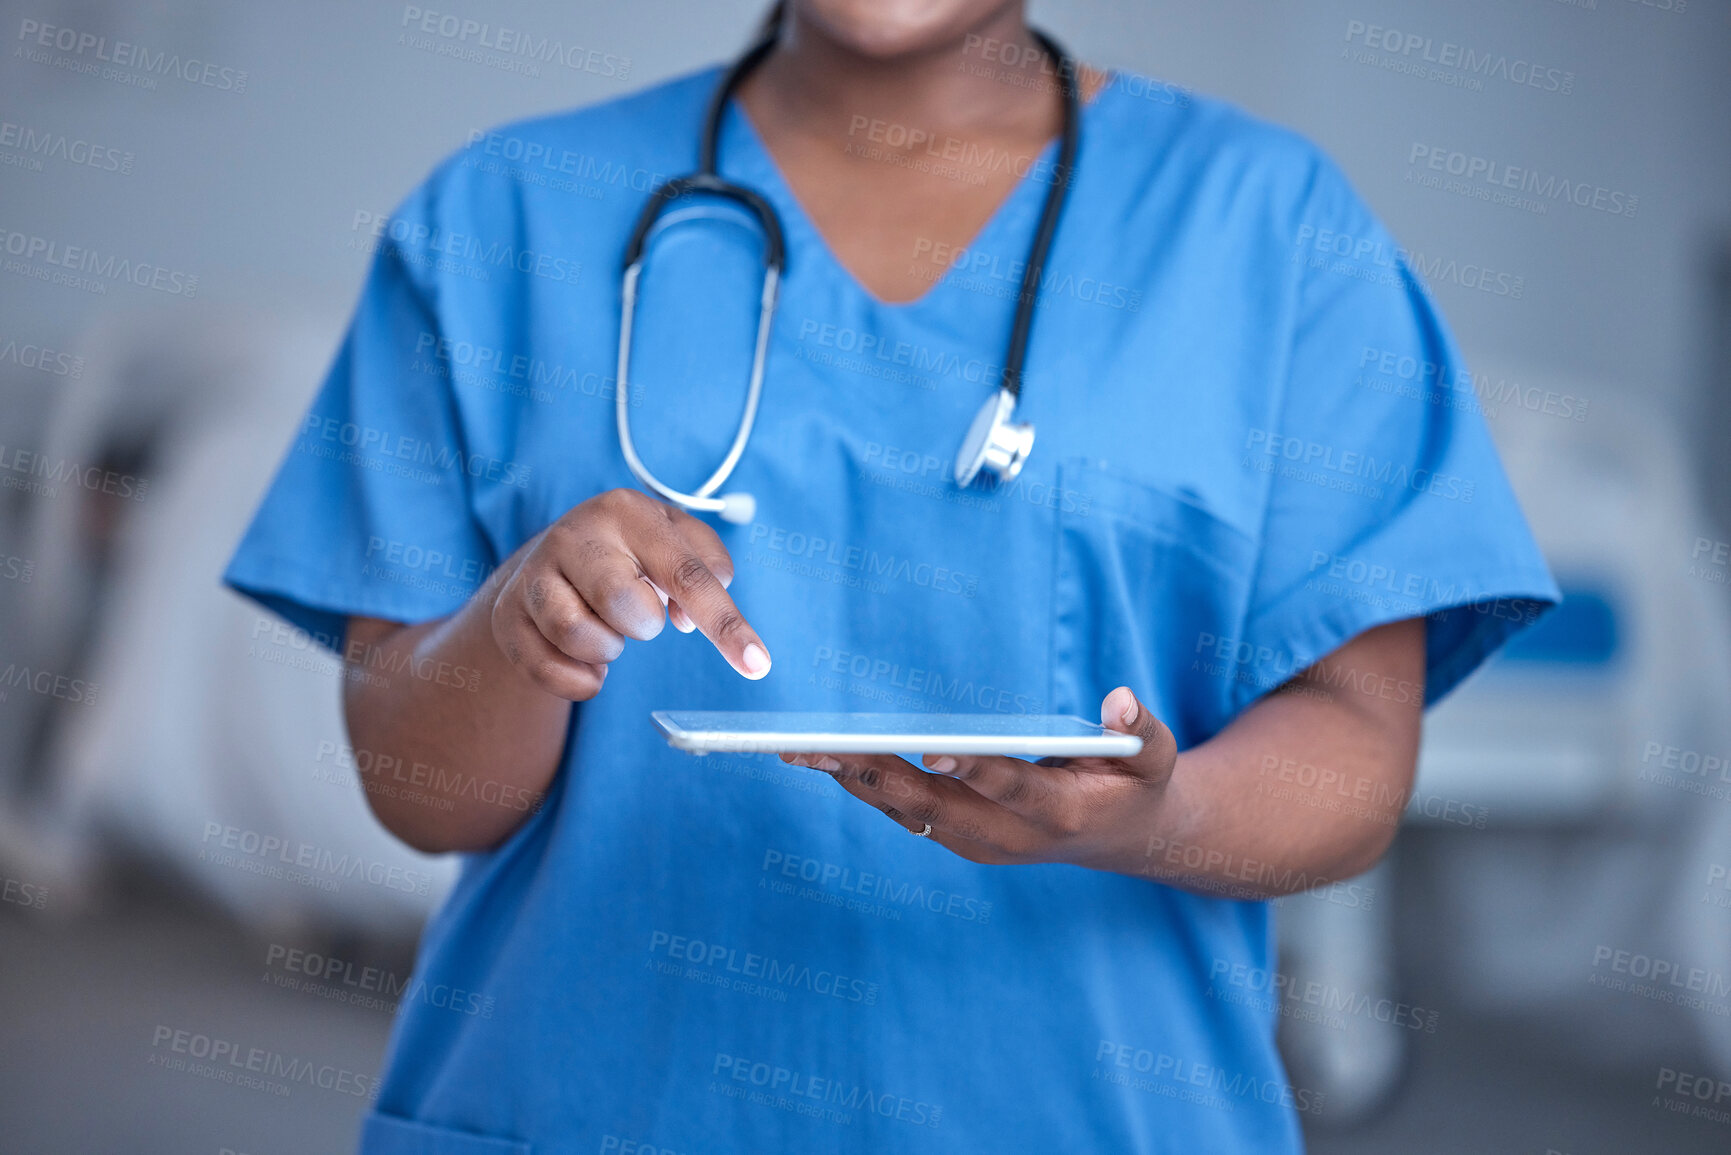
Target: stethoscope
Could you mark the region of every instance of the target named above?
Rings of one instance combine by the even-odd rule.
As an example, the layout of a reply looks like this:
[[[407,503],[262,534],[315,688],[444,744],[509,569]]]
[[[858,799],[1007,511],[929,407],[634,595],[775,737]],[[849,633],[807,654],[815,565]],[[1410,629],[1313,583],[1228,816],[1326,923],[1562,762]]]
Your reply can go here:
[[[770,329],[785,261],[785,238],[776,210],[761,193],[725,180],[717,174],[718,138],[727,103],[742,80],[775,48],[773,36],[748,50],[727,72],[708,105],[697,173],[663,182],[652,193],[635,226],[625,254],[616,392],[617,425],[623,454],[637,480],[664,499],[688,510],[714,513],[738,525],[755,519],[755,497],[742,491],[715,495],[737,466],[749,439],[760,401]],[[629,364],[635,303],[648,237],[668,205],[691,194],[717,195],[737,202],[752,213],[764,233],[764,275],[753,360],[743,416],[727,454],[713,473],[692,494],[679,491],[658,480],[637,455],[629,430]],[[1079,100],[1071,61],[1054,41],[1035,29],[1031,34],[1054,62],[1064,103],[1059,155],[1023,276],[999,388],[975,416],[957,456],[954,475],[958,486],[968,487],[983,470],[998,482],[1015,479],[1032,449],[1034,426],[1013,422],[1040,281],[1073,170],[1078,143]]]

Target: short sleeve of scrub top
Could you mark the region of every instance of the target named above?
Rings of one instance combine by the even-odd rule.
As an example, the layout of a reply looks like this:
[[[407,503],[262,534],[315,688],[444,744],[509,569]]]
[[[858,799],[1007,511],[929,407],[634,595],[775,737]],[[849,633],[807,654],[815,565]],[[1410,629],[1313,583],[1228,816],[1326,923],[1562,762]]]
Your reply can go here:
[[[449,368],[435,357],[442,339],[436,311],[439,290],[427,273],[447,239],[432,231],[431,187],[415,193],[393,214],[357,230],[356,241],[374,252],[365,288],[337,357],[224,578],[231,586],[255,598],[331,650],[341,650],[348,616],[369,616],[410,623],[444,615],[463,605],[497,561],[474,507],[485,485],[526,486],[530,467],[471,453],[450,388]]]
[[[1242,636],[1202,648],[1210,660],[1231,667],[1238,701],[1247,702],[1373,625],[1428,614],[1424,704],[1440,699],[1522,625],[1531,623],[1557,595],[1527,532],[1488,434],[1468,372],[1422,284],[1404,263],[1397,243],[1356,197],[1333,166],[1324,161],[1293,240],[1293,259],[1300,272],[1285,389],[1271,422],[1244,430],[1243,464],[1269,477],[1260,557]],[[1376,688],[1382,696],[1420,703],[1417,686]],[[1500,538],[1484,535],[1486,520],[1506,519],[1512,530]],[[1352,691],[1373,692],[1340,670]]]
[[[723,122],[721,171],[767,196],[782,218],[789,249],[757,428],[730,485],[758,498],[751,525],[713,523],[735,561],[732,595],[776,661],[761,683],[738,678],[700,635],[630,644],[574,720],[548,797],[497,850],[468,856],[456,889],[426,930],[361,1143],[366,1155],[607,1152],[1299,1151],[1301,1114],[1326,1113],[1314,1090],[1291,1084],[1275,1049],[1275,1005],[1216,977],[1275,963],[1269,905],[1157,882],[1172,847],[1150,845],[1147,878],[1055,865],[984,867],[915,837],[820,775],[762,756],[684,756],[660,741],[648,712],[676,708],[1097,714],[1104,693],[1128,683],[1189,748],[1214,736],[1260,696],[1369,627],[1412,617],[1427,622],[1426,700],[1438,698],[1557,595],[1470,399],[1453,388],[1461,363],[1426,293],[1338,172],[1301,139],[1176,88],[1121,73],[1083,110],[1081,155],[1039,298],[1019,416],[1038,429],[1032,457],[1014,482],[960,491],[950,477],[962,433],[993,388],[1054,153],[1008,159],[1021,183],[965,249],[920,239],[906,256],[928,291],[908,304],[879,302],[834,259],[737,106]],[[614,431],[620,257],[649,190],[692,168],[713,69],[595,107],[478,134],[369,238],[378,250],[349,334],[226,579],[331,646],[349,614],[415,622],[455,611],[501,559],[587,497],[633,484]],[[627,402],[639,453],[671,485],[696,486],[725,454],[743,400],[762,264],[758,237],[729,206],[695,203],[655,233],[644,278]],[[485,804],[513,804],[485,774],[447,776],[447,789]],[[864,163],[887,162],[865,138],[846,145]],[[939,151],[914,162],[960,177]]]

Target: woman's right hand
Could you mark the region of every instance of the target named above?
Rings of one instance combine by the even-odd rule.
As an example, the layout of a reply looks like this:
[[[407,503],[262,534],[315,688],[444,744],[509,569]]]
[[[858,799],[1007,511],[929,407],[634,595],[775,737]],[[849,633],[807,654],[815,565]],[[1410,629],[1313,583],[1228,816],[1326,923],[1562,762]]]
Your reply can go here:
[[[669,618],[680,631],[700,630],[741,675],[756,680],[771,668],[767,649],[725,591],[733,576],[731,557],[713,529],[682,510],[631,489],[613,489],[573,507],[517,555],[516,568],[501,584],[490,615],[493,639],[510,662],[545,692],[572,701],[587,701],[600,691],[609,663],[622,653],[626,639],[647,640],[656,636]]]

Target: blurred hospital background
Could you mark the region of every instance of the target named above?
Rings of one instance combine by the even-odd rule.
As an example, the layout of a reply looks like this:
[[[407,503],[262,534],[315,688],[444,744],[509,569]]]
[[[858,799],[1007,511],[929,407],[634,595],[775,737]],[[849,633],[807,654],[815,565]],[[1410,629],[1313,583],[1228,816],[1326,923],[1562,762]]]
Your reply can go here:
[[[764,10],[762,0],[532,0],[255,4],[192,0],[7,0],[0,23],[0,993],[0,1147],[9,1152],[329,1152],[350,1150],[363,1098],[304,1085],[283,1096],[164,1067],[159,1032],[183,1029],[374,1077],[418,929],[454,871],[396,845],[371,822],[343,746],[335,662],[217,586],[218,573],[332,354],[364,273],[372,214],[384,214],[472,129],[612,97],[734,54]],[[1350,886],[1281,903],[1281,971],[1237,984],[1276,1001],[1292,1082],[1323,1098],[1304,1122],[1316,1152],[1702,1152],[1731,1150],[1731,164],[1731,2],[1707,0],[1082,0],[1034,4],[1033,17],[1083,58],[1233,101],[1319,141],[1389,224],[1449,317],[1475,375],[1451,400],[1483,408],[1567,602],[1432,714],[1407,825],[1385,865]],[[582,66],[511,67],[466,43],[461,20],[490,21],[583,47]],[[42,246],[79,246],[131,263],[133,276],[56,284]],[[201,63],[166,76],[114,55],[116,41]],[[1480,74],[1449,65],[1443,46],[1507,62]],[[274,838],[306,866],[254,872]],[[316,864],[323,854],[366,864],[339,879]]]

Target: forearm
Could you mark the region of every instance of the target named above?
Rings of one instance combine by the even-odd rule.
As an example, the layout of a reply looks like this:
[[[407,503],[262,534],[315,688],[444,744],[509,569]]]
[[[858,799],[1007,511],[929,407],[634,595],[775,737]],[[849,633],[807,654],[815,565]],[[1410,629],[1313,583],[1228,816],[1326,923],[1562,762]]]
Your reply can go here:
[[[1277,897],[1350,877],[1373,866],[1390,844],[1411,791],[1423,696],[1422,665],[1391,681],[1335,678],[1343,667],[1330,662],[1256,704],[1212,739],[1180,754],[1153,823],[1122,843],[1113,868],[1206,894],[1251,898]],[[1422,655],[1422,626],[1400,623],[1386,630],[1419,630],[1419,644],[1408,651]],[[1361,690],[1360,686],[1398,687],[1390,694]]]
[[[515,565],[501,566],[461,610],[444,618],[408,627],[365,618],[352,620],[344,653],[351,672],[345,683],[345,714],[363,786],[372,810],[384,826],[409,845],[428,852],[486,849],[504,840],[536,810],[556,771],[573,703],[543,691],[503,654],[493,636],[490,618],[498,587]]]

